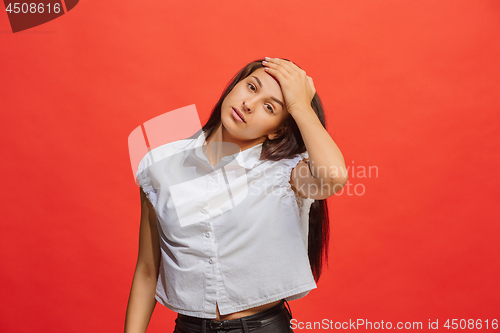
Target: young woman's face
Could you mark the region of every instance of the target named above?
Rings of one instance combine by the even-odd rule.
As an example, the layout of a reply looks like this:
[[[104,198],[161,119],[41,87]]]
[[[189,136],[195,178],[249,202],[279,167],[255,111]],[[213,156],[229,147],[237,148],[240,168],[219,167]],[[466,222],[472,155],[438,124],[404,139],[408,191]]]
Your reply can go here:
[[[263,142],[268,138],[273,139],[276,137],[276,131],[284,121],[288,115],[284,104],[284,100],[280,86],[276,80],[261,67],[234,86],[231,92],[227,95],[222,104],[221,109],[221,121],[224,128],[235,141],[246,141],[255,140],[256,144]],[[239,110],[242,114],[244,118],[244,122],[238,121],[234,113],[233,108]]]

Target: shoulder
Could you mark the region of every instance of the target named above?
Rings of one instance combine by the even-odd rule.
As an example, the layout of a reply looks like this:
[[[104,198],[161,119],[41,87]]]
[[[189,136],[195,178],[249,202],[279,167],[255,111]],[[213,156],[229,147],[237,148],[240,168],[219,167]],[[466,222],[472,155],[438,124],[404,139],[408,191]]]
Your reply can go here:
[[[307,162],[303,161],[308,159],[307,151],[306,153],[292,155],[291,157],[285,158],[275,161],[271,163],[273,167],[277,170],[276,173],[280,179],[280,183],[281,181],[283,186],[284,185],[288,187],[289,184],[292,184],[291,180],[294,173],[297,173],[296,169],[297,170],[303,167],[303,166]]]
[[[194,139],[184,139],[182,140],[175,141],[161,145],[150,150],[145,154],[139,163],[137,174],[143,171],[149,167],[154,163],[160,161],[176,154],[183,151],[194,148]]]

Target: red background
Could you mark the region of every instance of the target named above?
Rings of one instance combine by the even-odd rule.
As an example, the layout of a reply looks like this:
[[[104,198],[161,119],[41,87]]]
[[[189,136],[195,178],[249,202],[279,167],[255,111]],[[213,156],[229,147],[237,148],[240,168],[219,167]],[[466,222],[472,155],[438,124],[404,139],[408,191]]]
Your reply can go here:
[[[130,165],[127,143],[128,134],[142,123],[165,112],[195,103],[203,124],[230,78],[249,61],[266,56],[287,58],[299,64],[312,78],[326,110],[328,130],[343,153],[351,174],[344,193],[328,198],[331,221],[330,262],[316,288],[305,298],[290,302],[294,318],[302,322],[327,320],[340,321],[364,319],[374,322],[421,321],[426,329],[429,320],[438,320],[442,330],[445,319],[499,319],[499,214],[494,205],[499,198],[498,172],[500,89],[500,2],[496,0],[410,1],[392,0],[318,1],[156,1],[144,2],[82,1],[67,15],[27,31],[13,34],[5,12],[0,12],[0,89],[2,173],[0,247],[2,252],[0,323],[1,332],[121,332],[137,256],[140,211],[139,194]],[[157,304],[148,332],[173,332],[175,313]],[[364,177],[351,172],[371,167],[376,168]]]

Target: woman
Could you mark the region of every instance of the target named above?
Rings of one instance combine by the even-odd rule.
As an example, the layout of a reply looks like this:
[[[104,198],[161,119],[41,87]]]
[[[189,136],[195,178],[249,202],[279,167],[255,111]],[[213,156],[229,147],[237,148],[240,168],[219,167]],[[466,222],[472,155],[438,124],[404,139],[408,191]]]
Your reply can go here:
[[[157,147],[142,159],[137,174],[141,197],[141,217],[139,253],[126,314],[125,332],[145,332],[157,301],[178,314],[174,333],[203,332],[293,332],[290,326],[291,312],[283,303],[303,297],[315,287],[320,276],[323,258],[327,259],[328,231],[328,212],[325,200],[343,187],[347,180],[343,155],[326,130],[323,109],[311,78],[297,65],[287,60],[267,57],[250,63],[241,69],[223,93],[206,124],[193,137]]]

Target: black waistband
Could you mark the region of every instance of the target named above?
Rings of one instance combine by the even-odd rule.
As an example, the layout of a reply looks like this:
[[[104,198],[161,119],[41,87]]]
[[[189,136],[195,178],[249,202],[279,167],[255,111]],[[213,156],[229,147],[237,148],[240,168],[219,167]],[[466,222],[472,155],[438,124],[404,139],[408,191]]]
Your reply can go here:
[[[284,315],[286,313],[287,309],[284,304],[286,302],[283,298],[279,303],[269,308],[254,314],[230,320],[217,321],[216,319],[209,319],[190,316],[179,314],[176,321],[177,323],[182,325],[182,321],[199,327],[197,327],[200,332],[210,332],[210,330],[218,330],[240,328],[252,328],[259,327],[268,323],[269,322],[276,320],[275,317]]]

